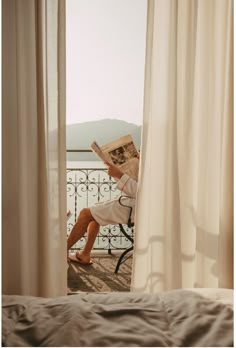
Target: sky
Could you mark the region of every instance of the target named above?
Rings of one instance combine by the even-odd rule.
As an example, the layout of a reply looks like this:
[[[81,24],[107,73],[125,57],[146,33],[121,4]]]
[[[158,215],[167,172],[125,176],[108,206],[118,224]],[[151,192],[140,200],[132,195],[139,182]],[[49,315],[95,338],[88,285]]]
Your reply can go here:
[[[145,55],[147,0],[66,0],[66,71],[67,79],[66,84],[67,92],[67,124],[71,124],[107,118],[116,118],[140,125],[142,124],[144,81]]]

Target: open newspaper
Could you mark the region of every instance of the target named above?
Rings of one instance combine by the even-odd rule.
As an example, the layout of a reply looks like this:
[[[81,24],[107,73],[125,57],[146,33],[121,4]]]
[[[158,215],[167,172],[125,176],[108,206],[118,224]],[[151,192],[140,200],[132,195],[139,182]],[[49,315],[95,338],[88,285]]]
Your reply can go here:
[[[107,144],[99,146],[95,140],[91,145],[91,148],[96,154],[103,162],[109,162],[114,164],[120,167],[123,172],[128,174],[128,175],[136,180],[138,179],[139,158],[139,154],[136,147],[131,135],[126,135]]]

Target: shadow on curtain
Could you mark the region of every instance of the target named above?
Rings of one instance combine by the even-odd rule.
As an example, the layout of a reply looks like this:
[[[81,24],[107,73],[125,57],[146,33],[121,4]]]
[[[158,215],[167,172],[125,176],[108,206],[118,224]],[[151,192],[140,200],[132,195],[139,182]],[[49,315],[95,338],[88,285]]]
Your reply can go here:
[[[233,288],[233,95],[233,0],[207,0],[148,0],[147,41],[144,110],[140,174],[138,192],[132,286],[133,291],[153,292],[177,288],[212,287]]]

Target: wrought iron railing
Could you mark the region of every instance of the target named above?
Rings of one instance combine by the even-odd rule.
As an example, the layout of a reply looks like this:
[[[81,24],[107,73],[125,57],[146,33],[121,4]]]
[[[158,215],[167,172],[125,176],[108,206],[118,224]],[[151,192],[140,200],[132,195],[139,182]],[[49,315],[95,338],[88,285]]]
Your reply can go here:
[[[106,166],[97,168],[96,166],[99,163],[95,161],[89,162],[89,168],[84,168],[87,162],[83,162],[83,168],[77,167],[76,163],[82,163],[74,162],[73,167],[68,165],[67,170],[67,209],[71,211],[72,215],[67,222],[67,235],[69,235],[78,216],[81,209],[103,201],[109,200],[120,196],[121,192],[116,187],[116,182],[108,175]],[[98,235],[94,244],[94,249],[104,250],[108,250],[109,254],[113,250],[129,248],[131,244],[129,240],[124,236],[120,230],[119,225],[108,225],[106,226],[101,226]],[[82,249],[86,241],[86,233],[85,236],[73,246],[73,249]],[[80,153],[91,152],[90,150],[68,150],[67,153]],[[128,234],[133,233],[129,228],[125,226]]]

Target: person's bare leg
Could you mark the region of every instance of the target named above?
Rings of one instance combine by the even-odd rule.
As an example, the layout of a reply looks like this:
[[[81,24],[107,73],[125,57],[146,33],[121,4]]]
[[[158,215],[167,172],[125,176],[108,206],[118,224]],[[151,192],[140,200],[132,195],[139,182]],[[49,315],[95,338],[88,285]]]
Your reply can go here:
[[[94,221],[94,219],[91,213],[89,208],[85,208],[83,209],[82,209],[76,222],[72,229],[72,230],[67,240],[67,255],[68,255],[69,250],[79,239],[83,237],[83,236],[87,230],[88,226],[91,221]]]
[[[84,261],[85,262],[90,262],[91,258],[91,251],[93,247],[95,240],[99,231],[100,225],[94,220],[89,223],[87,231],[87,238],[86,243],[82,251],[77,251],[76,253],[76,257],[80,260]]]

